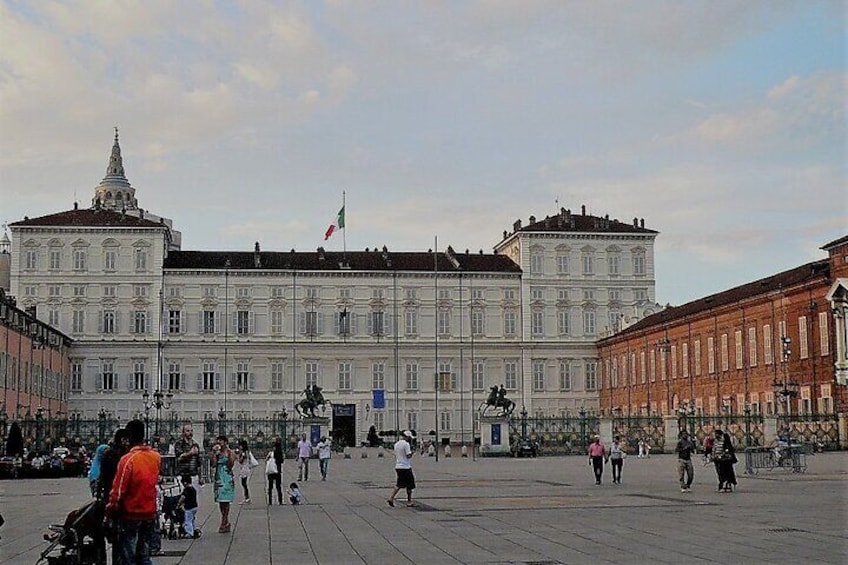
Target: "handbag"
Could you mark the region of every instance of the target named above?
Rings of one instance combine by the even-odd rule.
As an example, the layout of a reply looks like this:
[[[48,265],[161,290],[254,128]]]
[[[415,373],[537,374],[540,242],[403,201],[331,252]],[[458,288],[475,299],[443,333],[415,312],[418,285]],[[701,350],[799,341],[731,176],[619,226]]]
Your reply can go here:
[[[273,475],[279,473],[275,459],[272,457],[267,460],[266,465],[265,471],[266,475]]]
[[[252,452],[249,452],[249,456],[248,465],[250,469],[256,468],[259,464],[259,463],[255,457]]]

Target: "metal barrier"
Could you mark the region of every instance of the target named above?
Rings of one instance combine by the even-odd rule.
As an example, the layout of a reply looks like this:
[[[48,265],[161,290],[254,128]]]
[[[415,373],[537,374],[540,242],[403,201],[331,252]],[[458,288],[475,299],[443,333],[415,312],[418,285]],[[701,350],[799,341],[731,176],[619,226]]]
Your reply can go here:
[[[791,447],[774,448],[764,447],[754,447],[745,449],[745,474],[756,474],[762,469],[771,470],[778,469],[800,473],[805,472],[807,468],[807,464],[806,460],[807,454],[805,448],[793,446]]]

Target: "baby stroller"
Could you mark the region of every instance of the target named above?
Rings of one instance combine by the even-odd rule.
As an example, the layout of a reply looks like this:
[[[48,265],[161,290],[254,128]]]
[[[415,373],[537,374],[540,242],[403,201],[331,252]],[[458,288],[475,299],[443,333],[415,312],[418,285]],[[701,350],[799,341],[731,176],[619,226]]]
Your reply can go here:
[[[164,479],[160,488],[160,494],[159,505],[161,518],[160,531],[163,537],[167,539],[177,539],[185,536],[184,524],[185,516],[185,512],[179,505],[182,492],[182,484],[180,480]]]
[[[106,563],[106,548],[103,521],[105,510],[105,502],[94,500],[68,514],[63,525],[55,524],[49,526],[49,533],[44,533],[44,538],[50,545],[42,552],[37,563],[45,561],[50,565],[92,565]]]

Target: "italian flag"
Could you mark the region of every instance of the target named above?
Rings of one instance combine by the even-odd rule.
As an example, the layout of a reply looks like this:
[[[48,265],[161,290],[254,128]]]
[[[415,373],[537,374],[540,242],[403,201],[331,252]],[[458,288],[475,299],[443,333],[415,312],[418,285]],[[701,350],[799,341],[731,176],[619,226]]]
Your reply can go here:
[[[344,229],[345,225],[345,207],[343,206],[339,211],[335,219],[328,228],[325,233],[325,241],[334,234],[337,230]]]

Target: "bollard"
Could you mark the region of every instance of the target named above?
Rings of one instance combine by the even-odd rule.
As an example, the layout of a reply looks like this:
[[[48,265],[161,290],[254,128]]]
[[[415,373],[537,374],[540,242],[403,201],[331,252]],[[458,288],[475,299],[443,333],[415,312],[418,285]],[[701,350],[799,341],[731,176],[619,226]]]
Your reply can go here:
[[[350,447],[345,447],[343,451],[344,455],[344,459],[351,459]]]
[[[368,457],[367,450],[363,448],[361,452],[361,458],[364,459]]]
[[[468,450],[466,445],[463,445],[461,448],[461,457],[466,458],[468,457]]]
[[[433,457],[435,454],[435,448],[433,444],[430,444],[427,451],[429,457]]]
[[[384,457],[384,453],[381,449],[379,452],[378,450],[378,458],[382,458]]]
[[[451,446],[450,444],[446,444],[444,450],[444,454],[447,458],[451,457]]]

